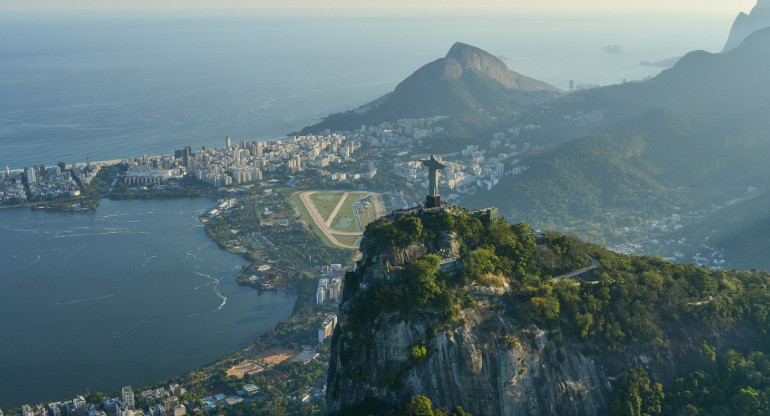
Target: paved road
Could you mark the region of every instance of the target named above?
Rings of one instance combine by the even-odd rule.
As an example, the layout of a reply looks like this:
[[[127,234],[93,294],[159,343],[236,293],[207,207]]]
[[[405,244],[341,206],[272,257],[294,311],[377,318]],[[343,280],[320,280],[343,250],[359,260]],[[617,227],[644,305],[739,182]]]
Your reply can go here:
[[[687,305],[694,306],[699,306],[706,305],[717,299],[723,297],[723,293],[720,289],[715,296],[709,296],[706,300],[695,302],[688,302]]]
[[[551,282],[557,283],[564,279],[569,279],[585,273],[592,270],[596,269],[599,265],[598,259],[591,258],[591,265],[589,266],[572,272],[559,276],[553,278]],[[585,282],[590,284],[591,282]]]
[[[340,199],[332,212],[329,217],[325,222],[326,226],[330,228],[333,220],[343,205],[349,193],[345,192]]]

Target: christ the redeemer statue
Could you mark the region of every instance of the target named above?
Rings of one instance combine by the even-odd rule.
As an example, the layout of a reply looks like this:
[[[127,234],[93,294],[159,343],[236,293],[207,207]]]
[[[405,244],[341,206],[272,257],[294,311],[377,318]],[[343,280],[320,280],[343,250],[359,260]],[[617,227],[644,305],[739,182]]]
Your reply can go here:
[[[429,185],[428,194],[426,197],[426,207],[431,208],[440,207],[440,199],[438,187],[438,170],[442,169],[446,166],[437,160],[436,161],[435,156],[431,155],[429,159],[422,161],[423,165],[429,168]]]

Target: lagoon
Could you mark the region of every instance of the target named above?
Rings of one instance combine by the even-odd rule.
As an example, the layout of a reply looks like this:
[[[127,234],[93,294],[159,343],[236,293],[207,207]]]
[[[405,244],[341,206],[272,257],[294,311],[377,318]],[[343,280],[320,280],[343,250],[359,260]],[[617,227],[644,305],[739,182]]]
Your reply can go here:
[[[246,260],[220,249],[206,234],[197,217],[214,203],[210,199],[194,199],[118,201],[103,200],[95,214],[78,215],[31,210],[24,208],[0,210],[0,376],[0,408],[7,409],[25,403],[66,400],[86,390],[112,392],[127,384],[136,388],[160,382],[208,363],[249,343],[290,315],[296,296],[278,292],[261,293],[236,283],[235,274]]]

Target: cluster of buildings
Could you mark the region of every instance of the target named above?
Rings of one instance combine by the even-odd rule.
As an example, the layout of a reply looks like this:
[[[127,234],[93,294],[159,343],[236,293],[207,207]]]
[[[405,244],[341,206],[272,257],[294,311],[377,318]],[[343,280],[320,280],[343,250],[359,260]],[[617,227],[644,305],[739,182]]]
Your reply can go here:
[[[231,406],[240,403],[244,401],[243,397],[236,395],[227,396],[221,392],[217,394],[203,397],[201,400],[206,408],[211,409],[219,405],[224,405]]]
[[[700,251],[693,254],[692,262],[699,266],[707,267],[713,270],[718,270],[724,268],[726,264],[725,255],[725,251],[704,243],[697,246]]]
[[[124,183],[129,186],[154,185],[158,185],[166,182],[170,179],[181,179],[186,173],[185,169],[180,167],[165,168],[133,162],[128,164],[128,168],[123,179]],[[151,159],[153,160],[157,162],[157,159]]]
[[[316,300],[317,304],[322,305],[328,303],[338,302],[342,294],[342,285],[344,270],[342,264],[331,264],[327,266],[319,267],[322,276],[319,278],[316,296]],[[331,336],[337,324],[337,314],[328,314],[325,318],[318,330],[318,342],[322,343],[326,338]]]
[[[318,282],[316,297],[316,303],[320,305],[328,303],[333,303],[338,301],[342,293],[342,278],[344,270],[341,264],[332,264],[328,266],[321,267],[321,276]]]
[[[27,404],[22,405],[22,412],[20,416],[184,416],[187,412],[186,408],[180,401],[178,397],[185,393],[185,389],[176,383],[167,389],[163,388],[144,391],[140,393],[140,400],[148,405],[146,412],[136,406],[136,395],[130,386],[126,386],[121,389],[121,397],[104,397],[100,406],[88,403],[83,396],[78,396],[70,401],[62,402],[53,402],[46,405],[40,404],[34,406]]]
[[[511,142],[511,138],[504,133],[495,133],[490,143],[489,150],[480,149],[478,145],[469,145],[450,160],[439,159],[445,166],[439,177],[441,188],[449,190],[447,200],[451,200],[459,194],[474,194],[480,187],[489,190],[499,183],[500,179],[504,176],[520,174],[529,168],[521,164],[518,156],[530,152],[545,150],[540,146],[531,146],[528,142],[520,146]],[[394,173],[400,177],[405,178],[409,186],[426,186],[428,173],[423,166],[421,160],[396,162]],[[513,133],[520,131],[512,129]]]
[[[594,124],[604,121],[607,110],[596,110],[589,112],[577,111],[576,113],[564,116],[565,121],[570,124],[574,125],[583,126],[587,125]]]
[[[35,165],[19,171],[11,171],[7,166],[5,172],[0,173],[0,204],[7,203],[21,203],[31,200],[45,200],[63,197],[72,197],[80,195],[82,187],[88,185],[94,177],[98,173],[100,166],[89,162],[84,166],[74,165],[68,170],[64,162],[60,162],[55,166]],[[25,184],[29,190],[28,194],[25,189]]]
[[[92,405],[89,409],[83,396],[77,396],[72,401],[64,402],[52,402],[47,405],[39,404],[34,407],[27,404],[22,406],[22,412],[23,416],[60,416],[64,415],[69,416],[90,416],[89,411],[92,411],[94,416],[99,414],[94,409]]]
[[[179,179],[186,175],[190,175],[213,186],[227,186],[262,181],[264,173],[284,173],[289,175],[304,171],[334,181],[344,181],[366,177],[370,178],[377,174],[373,167],[364,172],[352,173],[326,172],[325,167],[350,160],[351,154],[361,147],[361,143],[344,135],[330,134],[317,136],[300,136],[267,142],[263,141],[241,140],[237,145],[227,136],[224,148],[210,148],[206,146],[194,153],[189,146],[176,150],[173,155],[166,156],[148,155],[126,161],[129,166],[123,181],[128,185],[160,185],[171,179]]]
[[[26,201],[27,197],[23,183],[23,176],[21,172],[11,172],[7,166],[6,171],[0,174],[0,204],[9,203],[20,203]]]
[[[363,126],[358,130],[354,132],[358,136],[360,140],[371,146],[377,147],[400,148],[411,148],[415,142],[428,138],[435,135],[444,133],[444,128],[434,125],[438,122],[448,118],[447,116],[438,116],[434,117],[413,119],[400,119],[394,123],[390,122],[384,122],[379,125]]]
[[[740,200],[733,200],[718,204],[714,204],[708,209],[684,213],[670,214],[635,225],[617,229],[619,237],[626,241],[622,243],[608,246],[610,250],[623,254],[633,254],[656,253],[667,261],[679,263],[689,261],[694,264],[714,270],[722,269],[728,266],[727,252],[724,248],[716,247],[709,244],[710,236],[694,239],[681,237],[671,238],[671,233],[681,229],[687,224],[691,224],[700,220],[709,214],[737,203]],[[626,211],[621,211],[611,215],[624,215]],[[709,234],[717,234],[720,230],[710,230]],[[750,190],[750,196],[754,191]]]
[[[295,273],[293,271],[276,268],[269,264],[264,264],[260,265],[253,265],[249,267],[249,270],[252,274],[248,277],[248,281],[252,284],[264,290],[270,290],[287,286],[289,282],[288,278]]]
[[[363,126],[352,131],[345,132],[346,137],[352,137],[355,141],[376,147],[395,149],[411,149],[415,143],[419,144],[421,140],[425,139],[438,134],[444,133],[444,128],[435,124],[449,117],[445,116],[437,116],[435,117],[408,119],[400,119],[395,122],[384,122],[378,125]]]
[[[88,161],[85,166],[81,166],[73,165],[70,170],[72,175],[80,186],[84,187],[91,183],[94,177],[96,176],[100,169],[101,164],[93,164]]]
[[[121,180],[133,190],[148,186],[164,186],[169,180],[180,179],[188,175],[215,186],[228,186],[263,181],[263,173],[282,173],[290,175],[301,172],[330,181],[348,182],[374,178],[378,171],[374,161],[360,163],[356,172],[347,172],[329,167],[351,160],[351,155],[365,143],[372,146],[399,149],[409,149],[423,140],[444,132],[443,128],[435,124],[447,117],[431,117],[415,119],[401,119],[394,123],[386,122],[376,126],[363,126],[359,129],[341,134],[327,132],[321,135],[298,136],[274,141],[241,140],[236,144],[227,136],[224,148],[210,148],[206,146],[195,152],[189,146],[176,150],[173,155],[148,155],[122,161],[127,168]],[[495,133],[489,147],[496,155],[489,155],[477,146],[468,146],[456,160],[449,160],[441,178],[443,186],[457,193],[474,193],[478,187],[493,188],[502,176],[520,174],[527,167],[518,165],[517,154],[539,149],[526,144],[520,149],[511,141],[525,130],[536,129],[540,126],[516,126],[503,133]],[[61,161],[57,166],[47,168],[42,165],[27,168],[22,171],[0,173],[0,203],[5,203],[79,195],[83,186],[87,185],[100,169],[98,164],[75,165],[68,170]],[[396,173],[412,184],[425,183],[424,172],[418,161],[398,163]]]
[[[303,171],[310,170],[316,174],[334,180],[333,174],[323,170],[328,166],[350,160],[351,154],[360,147],[360,143],[343,135],[331,134],[316,136],[300,136],[267,142],[261,141],[241,140],[239,144],[233,144],[229,137],[225,139],[225,147],[220,149],[211,149],[204,147],[201,151],[187,156],[188,162],[187,167],[198,179],[214,185],[229,185],[262,180],[263,172],[292,174]],[[189,153],[188,148],[181,152],[183,157]]]

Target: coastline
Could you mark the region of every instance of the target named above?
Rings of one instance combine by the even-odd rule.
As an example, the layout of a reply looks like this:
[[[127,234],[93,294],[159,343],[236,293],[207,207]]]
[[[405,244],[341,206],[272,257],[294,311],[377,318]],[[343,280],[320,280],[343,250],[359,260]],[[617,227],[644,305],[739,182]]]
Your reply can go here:
[[[282,341],[276,341],[276,333],[286,331],[279,329],[292,325],[297,326],[294,322],[309,319],[312,315],[305,315],[304,308],[314,303],[316,282],[309,278],[309,273],[296,275],[293,279],[293,284],[287,287],[279,287],[268,289],[239,280],[236,275],[230,275],[228,279],[234,279],[239,286],[248,286],[250,290],[258,292],[281,292],[294,297],[290,308],[291,312],[284,318],[278,320],[276,324],[266,330],[253,333],[250,341],[211,363],[200,366],[191,367],[184,371],[168,376],[174,380],[187,380],[194,374],[202,372],[215,373],[214,369],[223,368],[247,357],[253,357],[266,349],[283,344],[286,340],[285,336],[281,337]],[[245,260],[246,265],[254,264],[246,252],[234,252],[228,249],[228,241],[219,239],[210,232],[206,232],[206,238],[215,243],[218,249],[228,253],[239,254],[239,258]],[[214,208],[216,199],[211,199],[208,204],[209,208]],[[206,229],[206,224],[200,220],[203,215],[199,215],[198,220]],[[183,196],[168,196],[169,199],[178,199]],[[51,397],[51,399],[60,400],[64,397]],[[33,205],[27,204],[14,207],[15,208]],[[288,202],[286,202],[286,209],[291,210]],[[98,386],[94,386],[96,391],[102,390]],[[126,199],[143,199],[138,197]]]
[[[91,164],[102,166],[102,167],[116,165],[128,159],[125,158],[123,159],[104,160],[96,161],[90,161]],[[80,167],[85,166],[90,162],[75,162],[69,166],[76,167]],[[23,173],[24,169],[10,169],[9,167],[9,172],[14,173]]]
[[[0,204],[0,210],[7,209],[28,208],[34,210],[53,211],[57,212],[80,213],[94,213],[100,204],[102,198],[97,198],[95,199],[71,200],[57,199],[49,201],[30,201],[18,204]],[[73,205],[80,205],[80,207],[66,207],[62,205],[67,203],[73,203]],[[88,202],[87,206],[83,208],[83,202]]]
[[[89,162],[92,168],[95,164],[99,169],[83,169],[81,164],[69,165],[80,188],[80,197],[39,200],[5,206],[68,212],[95,212],[103,197],[111,201],[205,197],[219,199],[215,204],[207,200],[207,208],[197,212],[198,222],[203,226],[208,238],[227,253],[238,254],[245,264],[241,263],[241,273],[220,278],[258,292],[281,292],[295,300],[281,303],[292,312],[269,328],[250,333],[249,342],[211,363],[200,366],[194,365],[176,373],[172,379],[183,385],[191,385],[197,399],[215,387],[234,386],[221,376],[226,368],[243,364],[244,360],[258,359],[261,353],[273,348],[288,348],[298,353],[313,353],[312,364],[279,367],[276,363],[264,366],[265,371],[284,378],[302,380],[302,390],[318,388],[325,377],[328,360],[328,347],[319,337],[319,330],[328,315],[336,313],[336,298],[318,305],[316,294],[322,270],[336,264],[350,265],[354,259],[355,251],[324,244],[294,209],[290,196],[297,190],[318,189],[326,183],[326,175],[340,175],[312,167],[312,162],[304,160],[296,163],[295,147],[306,140],[326,149],[318,157],[326,157],[337,163],[345,162],[362,144],[354,138],[336,134],[325,136],[297,137],[265,147],[261,141],[243,141],[240,145],[202,151],[214,167],[231,163],[234,153],[245,151],[271,154],[270,169],[263,165],[265,177],[241,177],[237,168],[226,173],[218,173],[219,177],[230,175],[231,183],[214,183],[200,178],[201,165],[196,176],[185,157],[148,155],[135,159],[108,160]],[[159,171],[177,169],[182,176],[169,176],[167,180],[134,182],[120,180],[130,166],[151,166]],[[271,385],[262,387],[273,392],[266,400],[281,402],[283,407],[291,408],[284,398],[298,394],[296,382],[281,386]],[[373,178],[376,171],[368,167],[367,174],[350,173],[354,183]],[[34,179],[33,172],[24,172],[22,178],[28,198],[31,193],[26,182],[28,173]],[[323,407],[322,392],[318,391],[313,406]],[[332,188],[351,187],[350,182],[332,184]],[[265,265],[275,271],[265,275],[260,272]],[[301,167],[307,169],[308,174],[293,176]],[[193,400],[189,402],[192,409],[200,408],[201,404]],[[19,177],[9,183],[19,188]],[[87,180],[80,180],[83,173],[90,173]],[[346,178],[344,173],[332,181]],[[234,394],[235,387],[227,390]]]

